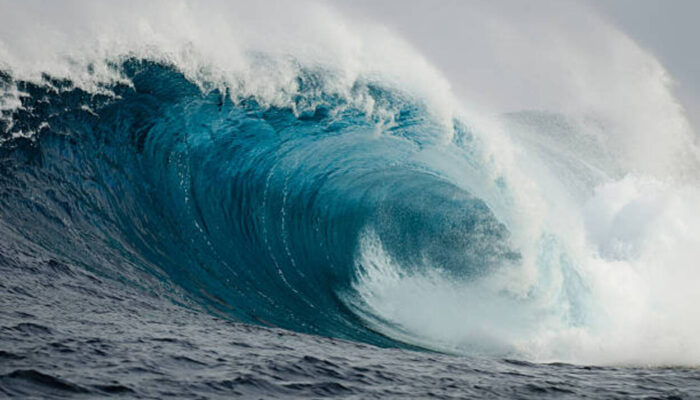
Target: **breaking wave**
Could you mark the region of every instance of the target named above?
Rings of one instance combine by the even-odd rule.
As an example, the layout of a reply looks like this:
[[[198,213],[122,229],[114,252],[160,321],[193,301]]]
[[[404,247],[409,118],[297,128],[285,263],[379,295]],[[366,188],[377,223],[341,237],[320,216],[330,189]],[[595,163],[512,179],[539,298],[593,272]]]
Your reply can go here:
[[[272,33],[259,39],[250,28],[240,28],[238,15],[261,15],[259,7],[216,4],[217,16],[182,3],[144,5],[142,21],[124,21],[115,7],[100,2],[84,12],[112,16],[96,35],[73,42],[96,28],[88,23],[49,22],[54,32],[34,48],[25,44],[29,35],[12,25],[2,32],[0,171],[0,222],[4,231],[75,265],[160,293],[144,276],[155,277],[167,290],[181,290],[193,304],[225,318],[387,346],[409,346],[453,353],[526,357],[537,360],[696,364],[700,358],[698,303],[700,228],[697,151],[680,110],[677,125],[655,136],[663,158],[647,165],[617,124],[597,115],[580,118],[557,111],[520,111],[489,118],[460,106],[443,77],[411,47],[380,28],[356,32],[328,8],[306,5],[315,22],[304,30],[262,25]],[[277,30],[297,34],[292,45],[278,47]],[[180,20],[179,29],[163,24]]]

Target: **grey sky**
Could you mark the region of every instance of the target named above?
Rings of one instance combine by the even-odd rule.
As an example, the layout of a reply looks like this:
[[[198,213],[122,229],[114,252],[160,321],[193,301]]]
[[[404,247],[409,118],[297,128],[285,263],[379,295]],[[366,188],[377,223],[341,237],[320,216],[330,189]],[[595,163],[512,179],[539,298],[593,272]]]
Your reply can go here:
[[[686,108],[691,121],[696,128],[700,126],[700,25],[696,19],[700,16],[700,0],[586,0],[595,8],[610,18],[614,23],[638,42],[657,56],[677,82],[676,94]]]

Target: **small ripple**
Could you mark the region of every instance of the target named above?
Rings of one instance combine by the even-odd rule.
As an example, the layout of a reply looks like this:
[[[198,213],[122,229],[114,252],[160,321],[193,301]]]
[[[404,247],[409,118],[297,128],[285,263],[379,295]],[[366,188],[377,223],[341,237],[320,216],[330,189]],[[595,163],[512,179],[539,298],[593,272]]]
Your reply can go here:
[[[7,383],[11,385],[15,385],[20,382],[28,383],[37,387],[74,393],[86,393],[90,392],[86,388],[51,375],[46,374],[33,369],[23,369],[19,370],[16,370],[8,374],[0,375],[0,382]]]

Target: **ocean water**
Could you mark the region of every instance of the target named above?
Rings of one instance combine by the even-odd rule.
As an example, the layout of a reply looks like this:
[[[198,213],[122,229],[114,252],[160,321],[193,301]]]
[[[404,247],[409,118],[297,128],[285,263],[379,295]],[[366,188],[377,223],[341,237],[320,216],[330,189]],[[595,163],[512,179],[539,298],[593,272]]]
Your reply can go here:
[[[624,90],[603,85],[604,101],[593,86],[565,96],[567,107],[524,107],[494,114],[454,93],[447,78],[404,39],[381,26],[360,24],[325,3],[305,2],[302,6],[213,2],[75,3],[1,2],[0,71],[0,395],[19,398],[110,397],[139,398],[653,398],[700,398],[699,280],[700,216],[697,211],[700,164],[695,137],[672,93],[662,65],[615,30],[605,31],[625,65],[645,65],[638,82],[621,72],[586,68],[577,79],[617,80]],[[622,106],[611,101],[619,92],[624,100],[635,92],[640,100]]]

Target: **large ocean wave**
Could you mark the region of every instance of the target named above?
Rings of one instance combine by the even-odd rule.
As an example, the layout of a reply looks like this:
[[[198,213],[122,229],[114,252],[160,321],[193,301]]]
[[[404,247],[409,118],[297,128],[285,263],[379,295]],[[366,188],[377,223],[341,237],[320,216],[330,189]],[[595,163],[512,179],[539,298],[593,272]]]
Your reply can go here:
[[[99,15],[116,12],[115,23],[100,27],[110,38],[90,35],[92,24],[47,23],[64,37],[28,48],[20,26],[3,41],[0,83],[0,221],[4,230],[68,262],[152,292],[178,290],[195,305],[224,318],[386,346],[411,346],[452,353],[518,356],[538,360],[696,364],[700,357],[696,283],[700,273],[696,266],[700,230],[697,149],[677,105],[663,106],[663,120],[677,118],[677,125],[657,134],[660,161],[645,163],[634,141],[620,131],[638,124],[617,124],[606,114],[586,114],[584,119],[558,111],[522,111],[487,117],[460,105],[442,76],[408,45],[381,30],[354,31],[325,8],[306,5],[315,22],[304,30],[262,25],[272,36],[259,38],[235,23],[183,4],[166,8],[181,24],[179,29],[163,25],[158,14],[165,2],[143,8],[143,20],[125,23],[113,6],[99,3]],[[293,45],[279,47],[275,30],[297,34]],[[216,48],[213,38],[237,43],[231,48]],[[220,4],[221,15],[242,15]],[[253,6],[244,13],[255,16],[262,11]]]

